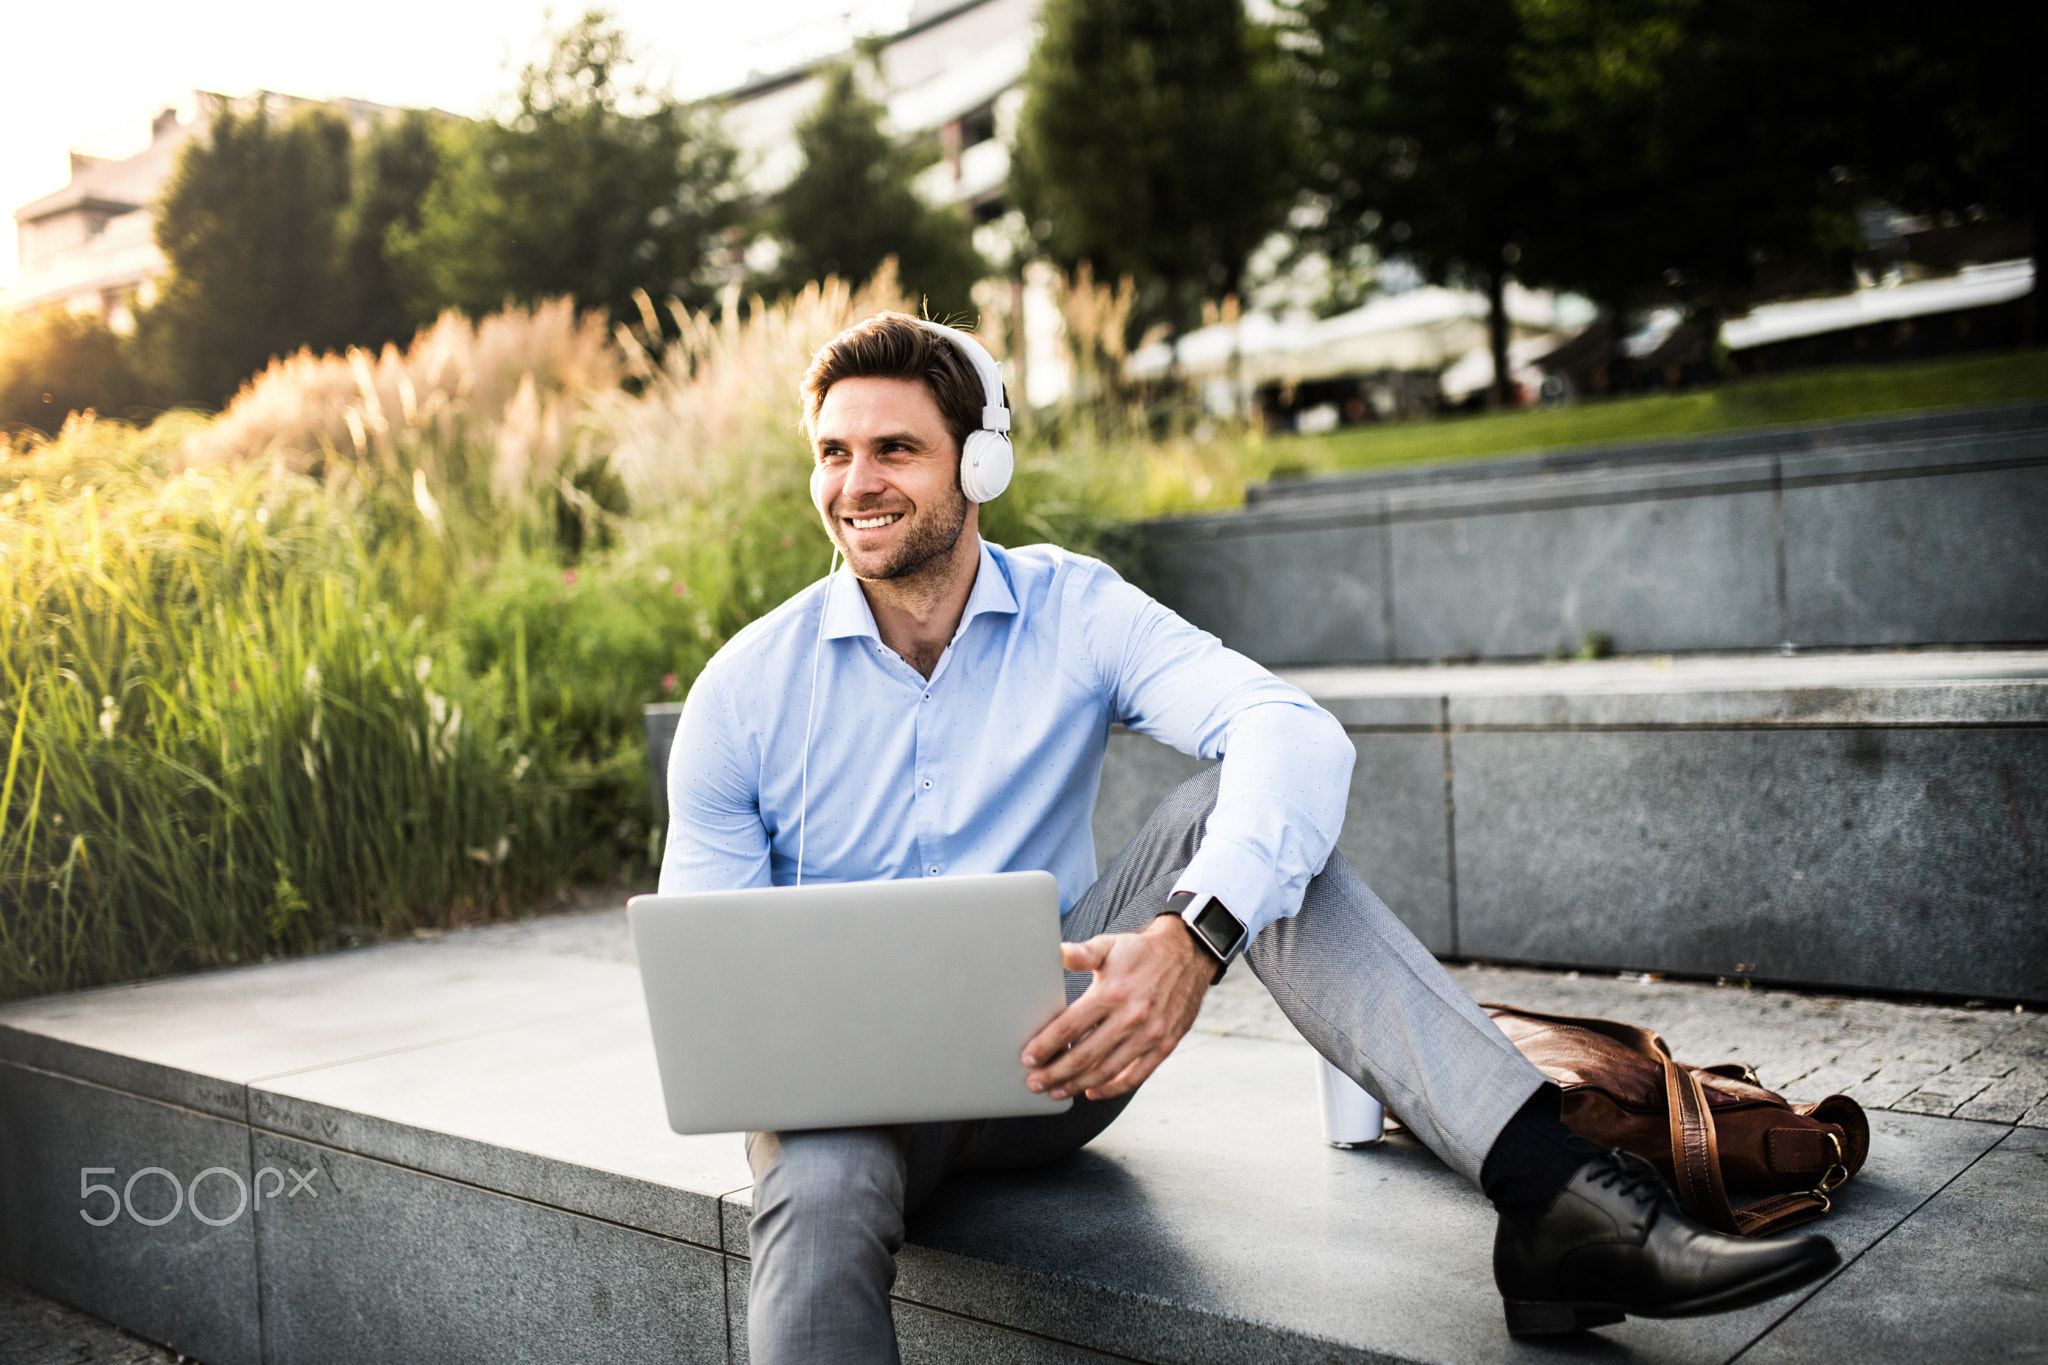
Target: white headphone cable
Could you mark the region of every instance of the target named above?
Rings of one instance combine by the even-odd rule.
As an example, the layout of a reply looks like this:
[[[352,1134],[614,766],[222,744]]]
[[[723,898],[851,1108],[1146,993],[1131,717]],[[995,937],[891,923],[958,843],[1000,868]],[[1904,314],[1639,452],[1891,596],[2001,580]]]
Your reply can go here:
[[[814,720],[817,676],[823,636],[832,588],[841,557],[836,543],[821,599],[819,621],[815,639],[803,750],[799,821],[799,843],[795,879],[795,886],[802,886],[808,794],[808,760]]]

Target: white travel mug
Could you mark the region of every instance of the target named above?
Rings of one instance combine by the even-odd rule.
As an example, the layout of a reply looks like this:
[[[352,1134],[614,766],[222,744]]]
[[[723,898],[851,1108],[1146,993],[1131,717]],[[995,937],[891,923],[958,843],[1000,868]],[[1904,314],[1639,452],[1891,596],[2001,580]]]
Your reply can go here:
[[[1381,1141],[1384,1135],[1384,1111],[1380,1102],[1327,1060],[1318,1055],[1315,1059],[1318,1073],[1321,1115],[1325,1140],[1334,1147],[1348,1149]]]

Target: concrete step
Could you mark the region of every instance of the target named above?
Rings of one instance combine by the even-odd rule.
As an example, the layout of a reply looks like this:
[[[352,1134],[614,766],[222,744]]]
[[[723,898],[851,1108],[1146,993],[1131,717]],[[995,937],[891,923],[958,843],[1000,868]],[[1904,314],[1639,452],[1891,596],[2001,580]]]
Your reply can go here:
[[[1446,465],[1269,485],[1242,511],[1157,521],[1142,528],[1142,559],[1151,590],[1175,610],[1265,664],[1295,665],[1571,655],[1595,631],[1627,653],[1944,644],[2048,643],[2048,403],[2023,403]]]
[[[611,911],[0,1006],[0,1273],[210,1364],[353,1360],[745,1361],[747,1174],[738,1135],[685,1138],[667,1132],[623,912]],[[1482,1199],[1408,1138],[1342,1153],[1319,1141],[1312,1058],[1250,975],[1236,972],[1210,998],[1197,1031],[1101,1140],[1045,1172],[952,1181],[911,1224],[894,1305],[908,1361],[1540,1361],[1556,1353],[1506,1338],[1487,1268],[1493,1218]],[[1817,1098],[1847,1073],[1877,1107],[1870,1162],[1825,1224],[1851,1266],[1812,1292],[1717,1318],[1604,1328],[1604,1350],[1645,1362],[1721,1362],[1760,1349],[1779,1359],[1834,1359],[1845,1330],[1881,1359],[1951,1339],[1998,1356],[2041,1339],[2045,1301],[2036,1155],[2048,1130],[2048,1039],[2041,1016],[1489,969],[1453,974],[1475,996],[1628,1019],[1664,1031],[1688,1061],[1748,1060],[1799,1098]],[[2006,1066],[1999,1121],[1974,1121],[1930,1107],[1976,1071]],[[1933,1272],[1944,1294],[1913,1292]]]
[[[1557,664],[1288,670],[1285,674],[1345,723],[1359,752],[1340,849],[1432,951],[1447,957],[1737,978],[1790,984],[2048,1001],[2048,651],[1657,658]],[[1201,765],[1143,736],[1112,733],[1094,822],[1098,856],[1105,858],[1133,835],[1165,791]]]

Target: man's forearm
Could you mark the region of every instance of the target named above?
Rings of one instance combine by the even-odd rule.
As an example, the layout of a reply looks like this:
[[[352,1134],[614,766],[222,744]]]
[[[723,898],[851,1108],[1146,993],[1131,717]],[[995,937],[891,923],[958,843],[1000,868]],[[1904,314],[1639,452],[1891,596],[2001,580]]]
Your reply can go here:
[[[1295,913],[1309,881],[1326,863],[1342,825],[1356,751],[1339,723],[1321,708],[1270,704],[1250,708],[1232,725],[1223,762],[1217,802],[1206,823],[1203,843],[1173,890],[1218,896],[1253,935],[1273,920]]]

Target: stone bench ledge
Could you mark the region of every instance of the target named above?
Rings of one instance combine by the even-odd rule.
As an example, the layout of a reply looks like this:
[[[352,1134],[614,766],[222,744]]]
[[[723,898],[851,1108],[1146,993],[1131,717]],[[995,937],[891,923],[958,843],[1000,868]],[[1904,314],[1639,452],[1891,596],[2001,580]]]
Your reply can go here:
[[[1301,668],[1281,672],[1353,729],[1699,726],[1920,726],[2048,724],[2048,650],[1957,651],[1686,656],[1526,664]]]
[[[622,913],[610,913],[0,1006],[0,1200],[8,1210],[0,1271],[217,1365],[246,1360],[516,1358],[744,1361],[747,1180],[738,1134],[684,1139],[667,1131]],[[913,1220],[895,1297],[908,1360],[1479,1361],[1546,1358],[1505,1338],[1486,1266],[1493,1215],[1480,1197],[1405,1136],[1370,1151],[1338,1152],[1320,1142],[1310,1055],[1252,978],[1239,972],[1213,994],[1196,1033],[1111,1130],[1079,1156],[1041,1173],[955,1179]],[[1848,1045],[1979,1060],[2040,1050],[2036,1019],[1949,1011],[1919,1027],[1901,1006],[1858,1006],[1841,1016],[1787,996],[1680,986],[1646,988],[1499,971],[1457,974],[1467,989],[1550,1008],[1600,1010],[1671,1031],[1679,1048],[1751,1046],[1768,1082],[1831,1080],[1828,1058],[1782,1046],[1787,1020]],[[77,1167],[89,1164],[193,1174],[206,1165],[320,1167],[319,1199],[273,1200],[256,1240],[252,1224],[83,1227],[77,1217]],[[1827,1227],[1853,1258],[2017,1129],[1924,1111],[1880,1114],[1870,1164]],[[1831,1323],[1831,1288],[1814,1295],[1694,1323],[1633,1322],[1601,1334],[1617,1349],[1645,1361],[1727,1361],[1781,1321]],[[200,1080],[246,1088],[243,1121],[184,1106]],[[1914,1305],[1916,1339],[1982,1308],[1952,1300]],[[110,1086],[122,1057],[146,1065],[147,1095]]]

